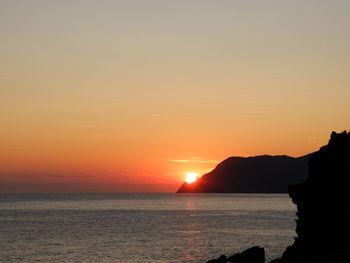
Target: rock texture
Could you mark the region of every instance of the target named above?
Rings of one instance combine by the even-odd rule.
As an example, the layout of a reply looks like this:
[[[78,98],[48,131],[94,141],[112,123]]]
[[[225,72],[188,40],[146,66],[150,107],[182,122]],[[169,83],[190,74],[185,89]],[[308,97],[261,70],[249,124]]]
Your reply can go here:
[[[178,193],[287,193],[288,189],[288,185],[300,183],[306,181],[308,170],[308,159],[309,155],[297,158],[286,156],[276,156],[262,155],[264,156],[246,157],[231,157],[218,164],[214,170],[204,175],[194,183],[189,184],[185,183],[179,188]]]
[[[273,262],[350,262],[350,193],[349,189],[350,169],[350,133],[346,132],[338,133],[332,132],[328,145],[321,147],[320,150],[311,155],[309,161],[309,175],[307,181],[301,184],[293,185],[289,186],[289,194],[293,201],[297,206],[297,225],[296,230],[297,236],[293,245],[287,248],[281,259],[274,260]]]

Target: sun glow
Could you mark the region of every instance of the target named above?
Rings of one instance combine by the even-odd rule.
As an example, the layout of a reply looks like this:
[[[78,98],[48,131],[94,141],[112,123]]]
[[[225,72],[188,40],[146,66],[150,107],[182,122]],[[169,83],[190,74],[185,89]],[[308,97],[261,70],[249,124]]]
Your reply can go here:
[[[186,180],[185,178],[186,183],[190,183],[188,184],[195,182],[198,178],[198,173],[190,172],[186,172]]]

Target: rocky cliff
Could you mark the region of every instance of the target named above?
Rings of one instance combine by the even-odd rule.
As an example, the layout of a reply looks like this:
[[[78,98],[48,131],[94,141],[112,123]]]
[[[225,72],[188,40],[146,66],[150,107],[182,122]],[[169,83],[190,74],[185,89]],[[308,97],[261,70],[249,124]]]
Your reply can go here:
[[[328,145],[321,147],[320,150],[312,154],[309,159],[309,175],[306,182],[301,184],[293,185],[289,186],[289,194],[293,201],[297,206],[297,217],[298,215],[296,230],[297,236],[293,245],[287,248],[281,259],[276,260],[273,262],[350,262],[349,256],[350,254],[350,193],[349,189],[350,169],[350,133],[346,132],[338,133],[332,132]]]

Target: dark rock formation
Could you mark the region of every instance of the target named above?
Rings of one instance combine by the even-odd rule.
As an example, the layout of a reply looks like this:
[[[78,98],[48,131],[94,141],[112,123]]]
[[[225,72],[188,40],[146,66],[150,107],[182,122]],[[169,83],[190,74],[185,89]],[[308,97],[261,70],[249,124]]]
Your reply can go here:
[[[218,164],[214,170],[204,175],[195,182],[190,184],[185,183],[179,188],[178,193],[286,193],[288,190],[288,185],[300,183],[306,180],[308,169],[308,159],[309,155],[297,158],[286,156],[276,156],[262,155],[264,156],[246,157],[231,157]]]
[[[213,259],[206,262],[208,263],[225,263],[227,262],[226,257],[225,255],[221,255],[219,258],[215,259]]]
[[[228,258],[227,259],[225,255],[222,255],[218,258],[207,261],[207,263],[233,263],[237,262],[242,263],[263,263],[265,260],[265,252],[264,248],[257,246],[256,246],[246,250],[241,253],[238,253],[233,255]]]
[[[227,262],[232,262],[251,263],[263,263],[265,260],[265,251],[263,247],[256,246],[246,250],[241,253],[239,253],[229,257],[227,260]]]
[[[350,197],[349,185],[350,173],[350,133],[344,132],[338,134],[333,131],[328,145],[321,147],[320,150],[312,154],[309,161],[309,175],[307,181],[301,184],[293,185],[289,186],[289,194],[293,201],[297,206],[297,225],[296,230],[297,236],[293,245],[287,248],[281,259],[274,260],[274,262],[350,262],[350,215],[349,211]]]

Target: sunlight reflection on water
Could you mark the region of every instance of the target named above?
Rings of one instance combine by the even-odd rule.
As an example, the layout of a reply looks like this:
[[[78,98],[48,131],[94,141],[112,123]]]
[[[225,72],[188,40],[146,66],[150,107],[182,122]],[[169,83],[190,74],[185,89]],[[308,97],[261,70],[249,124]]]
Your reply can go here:
[[[294,230],[295,207],[286,195],[203,194],[77,194],[7,195],[1,194],[0,199],[0,227],[1,241],[0,262],[106,262],[110,263],[123,262],[191,262],[198,263],[223,254],[229,255],[255,245],[263,245],[267,250],[269,260],[282,252],[285,247],[293,242]]]

